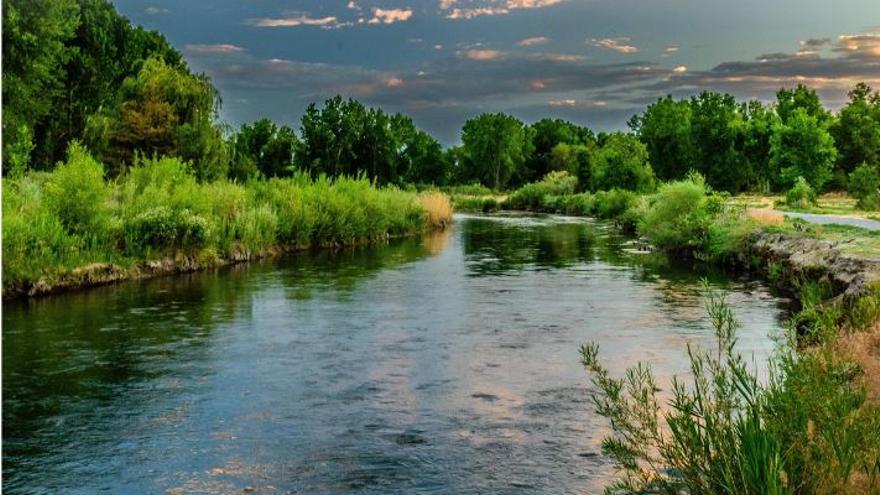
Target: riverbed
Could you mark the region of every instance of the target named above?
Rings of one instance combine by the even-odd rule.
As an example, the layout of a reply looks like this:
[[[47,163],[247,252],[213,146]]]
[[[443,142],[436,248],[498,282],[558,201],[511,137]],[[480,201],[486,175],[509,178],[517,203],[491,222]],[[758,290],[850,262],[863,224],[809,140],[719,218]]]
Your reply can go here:
[[[588,379],[578,361],[578,347],[589,340],[599,343],[604,361],[617,373],[640,360],[650,362],[664,385],[668,377],[687,372],[686,344],[712,346],[712,333],[700,293],[700,278],[727,293],[741,323],[739,349],[762,367],[780,332],[787,304],[761,283],[671,262],[645,252],[607,225],[585,219],[550,216],[456,216],[454,226],[445,232],[356,250],[315,252],[207,272],[103,287],[81,292],[3,304],[3,493],[398,493],[403,494],[460,493],[513,494],[600,493],[611,472],[598,446],[607,424],[593,412]]]

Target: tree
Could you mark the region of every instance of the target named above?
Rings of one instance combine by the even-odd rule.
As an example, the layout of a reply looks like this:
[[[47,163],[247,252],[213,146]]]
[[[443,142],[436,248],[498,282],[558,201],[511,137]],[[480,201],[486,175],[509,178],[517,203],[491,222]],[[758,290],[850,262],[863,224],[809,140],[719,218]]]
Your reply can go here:
[[[737,147],[740,151],[744,163],[743,170],[749,172],[746,181],[746,187],[751,190],[758,190],[766,193],[771,187],[779,187],[780,179],[777,174],[772,173],[769,162],[770,148],[770,140],[773,133],[774,126],[780,122],[772,106],[767,106],[756,100],[752,100],[741,104],[739,112],[742,117],[742,130],[739,134],[741,141]]]
[[[46,132],[45,125],[53,109],[53,103],[64,94],[64,65],[70,57],[70,50],[65,46],[74,33],[79,20],[77,6],[73,0],[11,0],[3,3],[2,53],[3,57],[2,92],[3,113],[2,126],[4,168],[10,166],[9,159],[14,157],[18,165],[31,161],[30,151],[38,149]],[[40,162],[39,167],[50,167],[55,162]]]
[[[654,188],[654,175],[648,160],[648,153],[645,145],[634,135],[617,132],[609,135],[593,159],[591,183],[593,190],[600,190],[623,189],[641,192],[648,192]]]
[[[788,123],[789,119],[793,117],[796,109],[803,109],[806,114],[817,119],[818,122],[825,124],[831,119],[831,115],[822,105],[818,95],[815,91],[803,84],[799,84],[793,89],[782,88],[777,93],[777,114],[783,123]]]
[[[734,193],[743,190],[746,186],[750,171],[744,168],[745,163],[737,148],[742,128],[742,123],[734,96],[713,92],[704,92],[690,100],[691,116],[691,138],[695,148],[695,161],[698,171],[703,174],[707,182],[713,189],[727,191]]]
[[[574,145],[595,145],[595,138],[591,130],[561,119],[554,119],[546,118],[538,121],[530,126],[533,134],[533,151],[527,162],[526,167],[522,174],[521,180],[528,182],[539,180],[552,171],[561,170],[559,162],[553,158],[553,151],[559,144]]]
[[[323,173],[333,176],[345,173],[353,173],[357,171],[355,147],[363,132],[366,110],[363,105],[352,99],[345,101],[339,95],[326,101],[320,110],[315,104],[310,104],[301,120],[300,132],[302,143],[302,149],[297,161],[299,167],[314,174]]]
[[[226,147],[220,129],[215,123],[220,107],[219,95],[206,76],[192,74],[183,67],[170,66],[159,57],[151,57],[145,62],[136,76],[126,78],[120,90],[120,103],[117,107],[98,114],[89,119],[86,132],[89,146],[105,160],[116,174],[132,162],[136,154],[177,156],[183,160],[192,162],[196,175],[200,180],[215,179],[226,175],[228,165]]]
[[[674,180],[683,178],[690,170],[696,168],[694,143],[692,139],[691,116],[691,107],[688,101],[674,101],[670,95],[648,106],[644,113],[633,117],[629,122],[629,126],[646,146],[651,164],[658,178],[662,180]]]
[[[778,171],[784,183],[788,186],[793,185],[798,176],[802,176],[815,190],[821,190],[822,186],[830,179],[833,165],[837,154],[833,139],[825,127],[816,116],[810,115],[805,108],[796,108],[786,121],[776,125],[770,141],[770,165],[773,170]]]
[[[553,171],[565,171],[577,179],[577,190],[582,191],[589,189],[592,175],[592,163],[598,148],[594,142],[591,141],[587,144],[576,144],[558,143],[552,150],[550,156]]]
[[[865,162],[870,163],[880,163],[880,92],[872,92],[872,88],[864,83],[859,83],[849,94],[850,101],[840,112],[838,117],[830,129],[838,150],[838,168],[843,173],[852,172],[858,164]]]
[[[293,130],[286,126],[277,126],[267,119],[261,119],[251,124],[243,124],[239,131],[232,138],[232,147],[233,155],[230,167],[230,176],[239,180],[243,180],[258,174],[269,177],[291,175],[295,151],[298,146],[298,140]]]
[[[522,167],[532,150],[531,130],[515,117],[501,113],[484,114],[466,121],[462,130],[463,151],[465,158],[466,175],[500,191],[507,186],[514,173]]]

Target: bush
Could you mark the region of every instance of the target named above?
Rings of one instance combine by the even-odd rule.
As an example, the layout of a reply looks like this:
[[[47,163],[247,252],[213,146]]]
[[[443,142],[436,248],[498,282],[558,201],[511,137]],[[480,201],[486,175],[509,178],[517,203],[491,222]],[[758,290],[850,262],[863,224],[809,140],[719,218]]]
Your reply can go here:
[[[875,210],[880,209],[880,171],[876,165],[870,165],[866,163],[862,163],[849,174],[848,181],[848,190],[850,194],[858,200],[857,206],[861,209],[866,210]]]
[[[108,185],[103,178],[103,166],[91,157],[87,150],[78,143],[74,142],[69,146],[67,161],[59,164],[49,177],[44,186],[46,207],[56,216],[70,233],[91,238],[100,238],[106,229],[108,207],[107,203],[110,193]]]
[[[125,223],[126,245],[130,250],[148,250],[152,248],[178,248],[197,247],[205,245],[209,235],[208,223],[204,218],[185,209],[176,211],[166,206],[159,206],[145,210]]]
[[[533,183],[527,184],[512,193],[507,199],[505,203],[505,208],[510,209],[532,211],[546,211],[544,205],[546,196],[556,196],[573,194],[577,183],[577,178],[564,171],[555,171],[547,174],[541,181]],[[551,207],[550,211],[554,211]]]
[[[802,209],[815,205],[817,201],[817,196],[815,191],[803,177],[797,177],[793,186],[786,194],[786,203],[789,207]]]
[[[639,232],[649,238],[657,248],[668,251],[679,251],[691,254],[705,253],[709,242],[709,228],[723,207],[720,199],[711,194],[702,176],[698,174],[691,174],[684,180],[671,182],[661,186],[656,194],[649,198],[649,204],[639,224]]]
[[[593,196],[594,202],[594,212],[598,218],[607,219],[616,219],[621,216],[636,205],[638,200],[637,194],[627,190],[613,189],[609,191],[599,191]]]
[[[495,212],[499,210],[500,206],[498,201],[493,197],[487,197],[482,200],[481,211],[486,213]]]

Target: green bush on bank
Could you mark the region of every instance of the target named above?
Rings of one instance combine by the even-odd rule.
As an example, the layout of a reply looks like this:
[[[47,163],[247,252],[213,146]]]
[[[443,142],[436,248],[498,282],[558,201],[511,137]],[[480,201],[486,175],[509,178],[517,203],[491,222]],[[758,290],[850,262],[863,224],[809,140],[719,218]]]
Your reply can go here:
[[[867,163],[862,163],[851,172],[848,177],[848,189],[851,195],[858,200],[857,206],[861,209],[866,210],[875,210],[880,209],[880,171],[876,165],[870,165]]]
[[[818,196],[815,191],[807,181],[802,177],[797,177],[793,186],[786,193],[786,203],[790,208],[804,209],[816,205]]]
[[[63,273],[94,262],[130,263],[180,250],[191,252],[207,249],[222,255],[235,251],[256,252],[275,246],[349,245],[419,232],[429,227],[429,215],[418,194],[393,188],[376,188],[365,177],[329,179],[325,177],[312,179],[302,174],[287,179],[256,180],[241,184],[229,182],[198,182],[187,164],[175,158],[137,159],[129,173],[112,182],[103,180],[103,167],[78,145],[72,145],[67,160],[50,173],[30,173],[3,180],[3,263],[4,287],[35,282],[39,277]]]
[[[554,211],[552,202],[545,205],[545,199],[549,196],[560,196],[573,194],[577,184],[577,178],[564,171],[555,171],[546,175],[541,181],[527,184],[513,192],[505,201],[505,209],[533,211]]]

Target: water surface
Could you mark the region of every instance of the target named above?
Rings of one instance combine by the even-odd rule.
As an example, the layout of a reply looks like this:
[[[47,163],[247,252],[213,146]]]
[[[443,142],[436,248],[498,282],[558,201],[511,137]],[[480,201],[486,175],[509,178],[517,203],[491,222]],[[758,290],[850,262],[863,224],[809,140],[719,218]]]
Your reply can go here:
[[[728,294],[743,325],[739,347],[760,363],[773,346],[769,336],[778,331],[784,305],[760,284],[676,267],[634,250],[626,241],[585,220],[556,217],[459,217],[450,232],[356,251],[310,254],[212,272],[127,284],[3,306],[3,492],[8,493],[473,493],[506,494],[598,493],[610,470],[598,447],[606,424],[592,412],[587,379],[578,362],[578,345],[597,340],[607,363],[617,372],[639,360],[648,360],[662,377],[686,371],[685,343],[711,345],[711,332],[698,291],[701,275]]]

